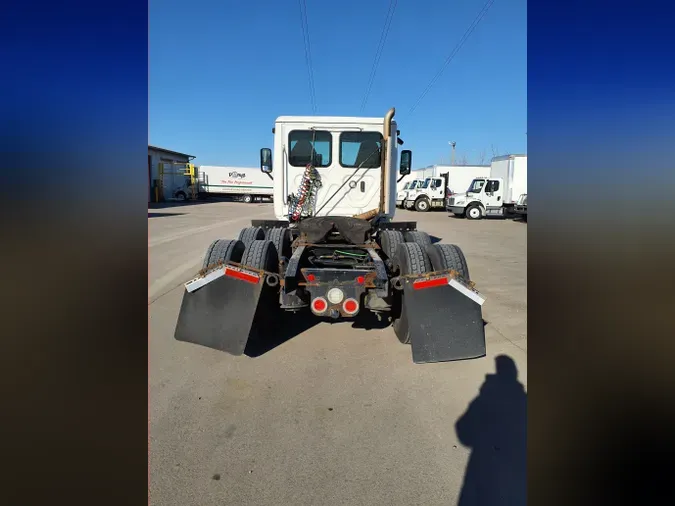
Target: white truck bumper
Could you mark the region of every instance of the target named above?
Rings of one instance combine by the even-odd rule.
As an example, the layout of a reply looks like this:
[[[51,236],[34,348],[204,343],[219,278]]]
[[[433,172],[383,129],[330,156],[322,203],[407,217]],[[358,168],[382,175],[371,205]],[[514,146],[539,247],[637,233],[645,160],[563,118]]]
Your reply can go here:
[[[466,208],[461,206],[449,206],[445,208],[450,212],[457,215],[461,215],[465,213]]]

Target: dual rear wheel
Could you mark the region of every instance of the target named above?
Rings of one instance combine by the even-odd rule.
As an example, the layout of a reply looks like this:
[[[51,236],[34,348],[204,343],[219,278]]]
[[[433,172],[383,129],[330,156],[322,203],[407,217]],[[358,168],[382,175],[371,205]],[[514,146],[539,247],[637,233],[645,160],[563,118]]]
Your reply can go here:
[[[399,245],[394,263],[394,270],[401,276],[422,274],[449,269],[456,270],[465,281],[470,281],[467,263],[462,251],[458,246],[446,244],[428,244],[424,248],[417,242],[407,242]],[[394,294],[393,319],[392,327],[399,341],[404,344],[410,344],[410,327],[406,302],[405,290],[396,290]]]

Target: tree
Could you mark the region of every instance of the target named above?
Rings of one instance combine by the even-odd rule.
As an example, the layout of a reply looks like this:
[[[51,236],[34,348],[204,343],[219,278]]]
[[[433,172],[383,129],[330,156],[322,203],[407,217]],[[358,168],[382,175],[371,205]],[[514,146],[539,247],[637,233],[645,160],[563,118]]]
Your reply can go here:
[[[479,153],[478,158],[478,165],[485,165],[486,157],[486,152],[484,149]]]

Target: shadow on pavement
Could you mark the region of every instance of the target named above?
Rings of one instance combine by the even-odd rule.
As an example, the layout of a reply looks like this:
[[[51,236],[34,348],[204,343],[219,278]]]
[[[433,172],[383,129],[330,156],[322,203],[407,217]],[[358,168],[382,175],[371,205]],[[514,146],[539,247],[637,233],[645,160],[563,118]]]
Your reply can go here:
[[[279,310],[279,314],[272,317],[271,313],[268,317],[256,318],[256,319],[244,352],[249,357],[258,357],[270,351],[318,324],[322,321],[317,318],[306,308],[295,313]]]
[[[479,393],[456,423],[455,428],[458,439],[465,446],[471,448],[471,453],[464,477],[464,482],[457,506],[515,506],[526,505],[527,492],[526,467],[527,425],[527,394],[523,386],[517,379],[518,371],[514,361],[509,356],[501,355],[495,358],[496,374],[487,375]]]
[[[179,216],[187,214],[185,213],[158,213],[148,212],[148,218],[166,217],[169,216]]]

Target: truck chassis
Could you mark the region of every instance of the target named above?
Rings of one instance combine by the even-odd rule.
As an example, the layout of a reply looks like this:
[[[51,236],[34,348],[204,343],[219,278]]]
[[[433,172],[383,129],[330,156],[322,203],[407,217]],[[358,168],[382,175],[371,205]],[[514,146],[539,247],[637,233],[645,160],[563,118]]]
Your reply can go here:
[[[234,239],[216,240],[208,247],[200,274],[186,284],[174,336],[177,340],[197,344],[236,355],[243,355],[251,338],[268,339],[270,335],[259,335],[259,320],[275,321],[284,311],[295,313],[294,317],[336,320],[356,318],[361,312],[368,311],[388,320],[400,342],[411,345],[413,362],[418,363],[439,362],[483,357],[486,351],[482,306],[485,298],[474,288],[463,253],[457,245],[433,244],[428,234],[418,230],[415,222],[393,222],[377,217],[370,219],[331,216],[307,218],[297,223],[272,220],[255,220]]]

